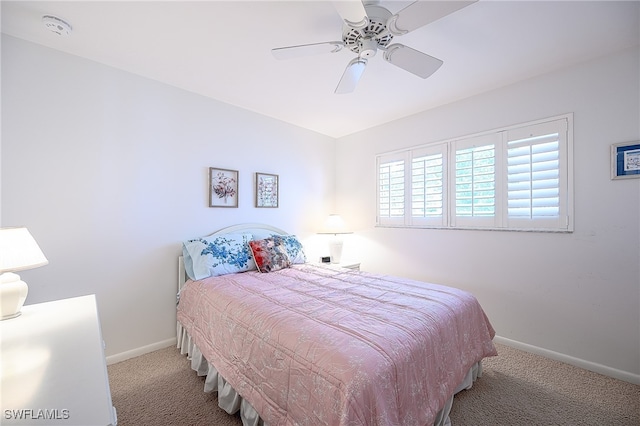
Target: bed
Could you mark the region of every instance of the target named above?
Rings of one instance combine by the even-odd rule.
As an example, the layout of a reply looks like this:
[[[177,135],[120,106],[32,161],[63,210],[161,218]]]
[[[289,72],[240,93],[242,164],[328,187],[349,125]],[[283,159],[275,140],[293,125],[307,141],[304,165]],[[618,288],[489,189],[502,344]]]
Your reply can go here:
[[[495,332],[477,300],[469,293],[450,287],[308,262],[297,238],[278,228],[266,225],[247,224],[228,227],[206,237],[185,241],[179,261],[177,320],[178,346],[198,375],[205,376],[204,392],[218,392],[218,405],[231,414],[239,411],[244,426],[274,425],[450,425],[449,414],[455,393],[469,388],[482,373],[482,358],[498,355],[492,341]]]

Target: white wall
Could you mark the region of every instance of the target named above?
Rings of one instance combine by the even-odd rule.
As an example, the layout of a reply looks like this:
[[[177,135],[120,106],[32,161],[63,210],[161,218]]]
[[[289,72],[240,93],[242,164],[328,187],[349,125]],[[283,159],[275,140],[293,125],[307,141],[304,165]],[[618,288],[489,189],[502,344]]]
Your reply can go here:
[[[500,336],[578,361],[615,376],[638,378],[640,367],[640,180],[614,181],[609,180],[609,146],[613,143],[640,139],[640,56],[635,50],[497,90],[334,141],[326,137],[184,91],[3,35],[2,64],[1,226],[27,225],[49,258],[50,265],[20,274],[31,285],[27,304],[93,293],[97,295],[109,356],[171,339],[174,334],[176,259],[181,241],[238,222],[264,222],[280,226],[309,240],[328,212],[339,211],[356,232],[346,242],[344,257],[359,257],[363,269],[432,281],[467,289],[477,295]],[[557,234],[375,228],[375,154],[384,152],[569,112],[575,113],[575,233]],[[234,209],[207,208],[207,170],[211,165],[240,171],[240,208]],[[280,209],[253,208],[253,172],[279,173],[281,180]]]
[[[246,222],[268,223],[298,234],[302,238],[311,238],[333,205],[335,140],[257,114],[92,62],[3,35],[2,42],[2,177],[1,226],[27,225],[50,262],[48,266],[20,273],[30,288],[27,304],[96,293],[108,355],[118,354],[175,337],[175,299],[177,276],[177,259],[183,239],[204,235],[227,225]],[[239,170],[239,208],[208,208],[207,178],[209,166]],[[254,172],[276,173],[280,175],[280,209],[254,209]]]
[[[610,144],[640,139],[640,52],[634,50],[557,72],[451,104],[339,139],[337,144],[336,201],[339,211],[356,232],[345,247],[344,257],[360,257],[365,270],[405,276],[459,287],[473,292],[483,305],[499,336],[537,348],[548,354],[558,353],[568,360],[622,378],[639,381],[640,370],[640,180],[610,181]],[[416,230],[375,228],[375,154],[547,117],[574,112],[575,233],[565,234],[448,230]]]

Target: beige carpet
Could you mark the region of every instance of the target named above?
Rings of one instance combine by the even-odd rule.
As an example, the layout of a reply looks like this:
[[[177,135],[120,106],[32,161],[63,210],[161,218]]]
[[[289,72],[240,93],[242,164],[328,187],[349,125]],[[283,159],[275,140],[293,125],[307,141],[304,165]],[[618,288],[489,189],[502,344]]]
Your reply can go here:
[[[471,390],[461,392],[455,398],[451,418],[453,426],[503,425],[507,426],[556,425],[617,425],[640,425],[640,386],[617,380],[498,344],[499,356],[484,360],[484,376],[476,382]],[[178,349],[171,347],[112,365],[108,367],[113,403],[117,410],[119,426],[205,425],[224,426],[241,426],[240,417],[229,415],[217,407],[216,395],[203,393],[204,378],[196,376],[185,356],[180,355]]]

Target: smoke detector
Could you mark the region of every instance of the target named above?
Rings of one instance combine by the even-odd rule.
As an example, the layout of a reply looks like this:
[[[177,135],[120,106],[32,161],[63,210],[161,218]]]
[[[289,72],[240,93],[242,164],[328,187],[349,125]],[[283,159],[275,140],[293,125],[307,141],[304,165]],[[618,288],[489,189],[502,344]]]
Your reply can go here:
[[[55,16],[49,15],[45,15],[41,18],[43,23],[47,29],[61,36],[67,36],[71,34],[72,28],[67,22]]]

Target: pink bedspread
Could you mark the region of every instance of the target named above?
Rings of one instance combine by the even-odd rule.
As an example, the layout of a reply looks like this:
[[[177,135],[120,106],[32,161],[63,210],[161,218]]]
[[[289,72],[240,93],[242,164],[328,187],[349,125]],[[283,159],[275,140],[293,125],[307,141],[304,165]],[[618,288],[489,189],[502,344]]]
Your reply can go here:
[[[492,341],[494,331],[479,303],[471,294],[454,288],[386,276],[309,264],[305,264],[271,273],[248,272],[209,278],[197,282],[188,281],[181,293],[177,316],[205,357],[269,425],[432,425],[435,417],[472,365],[485,357],[497,354]]]

